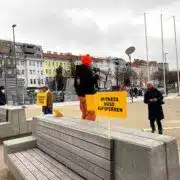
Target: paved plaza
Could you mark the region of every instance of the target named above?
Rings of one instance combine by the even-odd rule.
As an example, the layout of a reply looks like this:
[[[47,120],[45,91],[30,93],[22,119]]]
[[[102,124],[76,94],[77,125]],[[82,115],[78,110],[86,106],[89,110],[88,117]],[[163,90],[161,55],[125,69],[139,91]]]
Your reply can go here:
[[[132,128],[139,129],[143,131],[150,131],[149,124],[149,122],[147,118],[147,106],[142,102],[142,98],[138,98],[134,103],[128,103],[128,116],[126,120],[118,119],[119,118],[112,119],[111,124],[111,128],[121,126],[128,128]],[[164,126],[164,134],[176,137],[177,139],[178,144],[180,147],[180,99],[174,95],[167,98],[166,98],[164,107],[165,119],[163,122]],[[78,102],[74,102],[72,103],[62,103],[64,104],[59,103],[55,104],[55,108],[59,108],[63,115],[67,117],[80,118],[81,114],[79,110]],[[13,178],[10,173],[9,174],[3,162],[3,155],[2,146],[0,146],[0,180],[13,180]],[[26,110],[26,114],[27,118],[32,118],[33,116],[37,116],[42,115],[41,110],[41,108],[34,105],[35,106],[27,106]],[[98,117],[97,120],[99,122],[105,123],[109,120],[108,119],[107,117]],[[58,117],[57,120],[58,122]]]

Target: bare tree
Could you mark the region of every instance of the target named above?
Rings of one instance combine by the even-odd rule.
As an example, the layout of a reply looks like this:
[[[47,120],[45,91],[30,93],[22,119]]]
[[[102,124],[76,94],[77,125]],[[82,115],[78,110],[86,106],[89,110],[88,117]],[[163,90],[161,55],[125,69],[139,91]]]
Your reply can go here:
[[[163,76],[163,71],[161,70],[158,71],[152,74],[151,79],[155,80],[159,82],[159,84],[163,84],[163,79],[164,81]]]

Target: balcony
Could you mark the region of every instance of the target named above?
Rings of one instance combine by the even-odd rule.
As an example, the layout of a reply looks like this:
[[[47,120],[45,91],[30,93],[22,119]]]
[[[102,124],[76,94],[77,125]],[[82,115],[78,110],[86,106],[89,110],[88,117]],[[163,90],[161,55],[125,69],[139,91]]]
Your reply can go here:
[[[9,68],[16,68],[16,65],[14,60],[13,60],[8,59],[4,61],[4,67]]]
[[[36,52],[35,48],[30,48],[24,47],[23,50],[25,54],[35,54]]]

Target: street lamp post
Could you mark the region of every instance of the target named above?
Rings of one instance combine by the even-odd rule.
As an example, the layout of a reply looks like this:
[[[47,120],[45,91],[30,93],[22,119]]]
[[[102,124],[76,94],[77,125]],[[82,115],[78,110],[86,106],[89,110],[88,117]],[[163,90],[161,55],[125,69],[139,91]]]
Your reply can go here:
[[[119,69],[119,63],[118,59],[115,59],[116,71],[116,87],[118,90],[119,82],[119,71],[118,73]]]
[[[163,68],[163,73],[164,85],[164,89],[165,97],[167,95],[166,84],[166,74],[165,70],[166,72],[165,67],[165,59],[164,44],[164,38],[163,23],[163,16],[161,13],[161,32],[162,46],[162,54]]]
[[[135,50],[135,47],[129,47],[125,52],[128,56],[129,57],[130,65],[130,84],[131,98],[133,104],[133,95],[132,90],[133,92],[132,81],[132,73],[131,60],[131,54],[133,54]]]
[[[18,83],[17,70],[17,64],[16,55],[15,42],[15,27],[18,25],[14,24],[12,25],[13,33],[13,55],[15,63],[16,73],[16,89],[17,103],[19,104],[18,90]]]
[[[177,71],[177,75],[178,83],[177,81],[178,89],[178,95],[180,95],[180,79],[179,75],[180,77],[179,66],[179,62],[178,51],[177,36],[176,25],[176,21],[175,16],[173,16],[174,30],[175,44],[176,57]]]
[[[165,77],[165,86],[166,96],[168,93],[167,88],[168,90],[167,85],[167,67],[166,69],[167,57],[168,53],[164,53],[164,69],[165,73],[164,71]]]
[[[148,41],[147,26],[147,20],[146,13],[144,13],[144,18],[145,32],[146,47],[146,54],[147,66],[147,70],[148,82],[150,79],[150,75],[149,60],[149,52]]]

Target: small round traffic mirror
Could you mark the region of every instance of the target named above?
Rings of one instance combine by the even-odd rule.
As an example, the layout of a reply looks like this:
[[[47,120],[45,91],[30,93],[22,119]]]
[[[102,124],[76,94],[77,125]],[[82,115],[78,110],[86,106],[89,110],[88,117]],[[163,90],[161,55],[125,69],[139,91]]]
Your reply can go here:
[[[133,47],[130,47],[124,52],[128,55],[132,55],[130,54],[134,53],[135,49],[135,47],[131,46]]]

